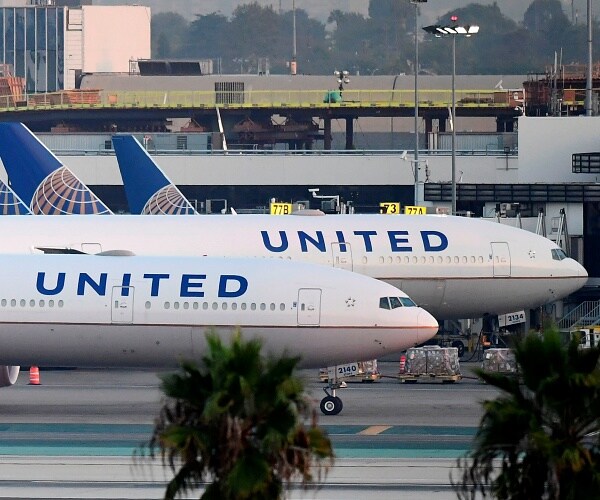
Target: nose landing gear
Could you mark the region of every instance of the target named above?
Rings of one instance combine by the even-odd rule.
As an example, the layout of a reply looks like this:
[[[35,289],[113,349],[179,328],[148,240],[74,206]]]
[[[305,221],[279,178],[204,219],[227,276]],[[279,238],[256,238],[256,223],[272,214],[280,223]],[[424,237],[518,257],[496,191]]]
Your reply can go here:
[[[327,387],[324,387],[323,390],[326,395],[320,402],[320,409],[324,415],[337,415],[342,411],[343,407],[343,403],[341,399],[336,394],[336,389],[342,388],[342,383],[337,381],[330,381]]]
[[[322,399],[320,404],[320,408],[323,414],[328,415],[337,415],[342,411],[343,407],[343,403],[341,399],[336,396],[328,395]]]

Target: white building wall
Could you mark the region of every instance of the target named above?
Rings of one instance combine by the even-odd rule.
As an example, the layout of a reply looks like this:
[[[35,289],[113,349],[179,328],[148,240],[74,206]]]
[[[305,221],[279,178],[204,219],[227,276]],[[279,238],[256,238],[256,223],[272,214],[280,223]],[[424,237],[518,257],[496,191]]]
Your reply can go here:
[[[360,185],[414,185],[413,162],[400,160],[400,155],[333,155],[308,154],[283,156],[275,155],[199,155],[190,156],[178,155],[159,155],[156,160],[175,184],[182,185],[222,185],[229,182],[238,185],[283,185],[306,184],[308,178],[317,187],[321,185],[353,184]],[[516,159],[509,158],[510,169],[506,169],[506,159],[502,157],[457,157],[457,183],[493,183],[504,184],[517,182]],[[85,183],[96,184],[97,169],[106,169],[118,175],[99,174],[106,180],[100,184],[121,185],[116,157],[63,156],[61,160],[79,174]],[[451,178],[451,165],[448,156],[427,158],[428,182],[449,182]],[[425,166],[421,164],[419,181],[426,181]]]
[[[129,72],[129,61],[133,59],[149,59],[151,55],[150,22],[151,18],[151,8],[142,6],[89,6],[85,5],[81,7],[82,13],[83,37],[82,43],[83,55],[82,72]]]
[[[600,117],[523,117],[519,118],[518,131],[519,155],[519,183],[563,183],[567,182],[584,183],[600,182],[600,174],[577,174],[572,172],[571,162],[573,153],[580,153],[600,151]]]
[[[64,56],[65,64],[64,89],[75,89],[75,73],[82,68],[82,61],[83,57],[82,48],[82,13],[81,9],[67,9],[67,20],[65,32],[65,52]]]
[[[413,164],[409,153],[406,161],[402,161],[399,154],[351,155],[325,155],[316,153],[301,155],[227,155],[161,155],[156,159],[176,184],[222,185],[227,180],[239,185],[256,185],[305,184],[308,178],[315,186],[354,183],[360,185],[414,185]],[[458,155],[456,159],[456,179],[458,184],[536,184],[592,183],[600,182],[600,174],[574,174],[571,170],[571,155],[575,153],[600,151],[600,117],[581,117],[545,118],[521,117],[519,121],[519,156],[501,154],[496,156]],[[420,182],[446,183],[451,181],[451,159],[449,155],[420,155]],[[85,171],[95,166],[90,157],[64,157],[66,164],[76,164]],[[120,184],[118,174],[109,184]],[[109,163],[116,163],[115,157],[110,157]]]

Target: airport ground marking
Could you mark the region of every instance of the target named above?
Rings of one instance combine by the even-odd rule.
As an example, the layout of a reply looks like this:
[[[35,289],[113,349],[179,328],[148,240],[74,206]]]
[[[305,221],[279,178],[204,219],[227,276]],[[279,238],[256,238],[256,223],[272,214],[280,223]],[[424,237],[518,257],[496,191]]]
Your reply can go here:
[[[372,425],[374,426],[370,426],[362,431],[361,431],[357,434],[361,435],[377,435],[382,433],[391,428],[393,426],[387,425]]]

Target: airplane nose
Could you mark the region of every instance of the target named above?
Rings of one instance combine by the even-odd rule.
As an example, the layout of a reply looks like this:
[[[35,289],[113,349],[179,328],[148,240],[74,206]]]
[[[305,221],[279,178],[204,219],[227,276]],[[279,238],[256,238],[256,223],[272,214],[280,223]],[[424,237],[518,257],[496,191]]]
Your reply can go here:
[[[573,259],[569,259],[573,262],[571,267],[573,271],[573,275],[577,277],[576,279],[572,280],[573,289],[570,293],[576,291],[585,285],[587,281],[589,276],[586,270],[580,263]]]
[[[437,333],[439,325],[436,319],[427,311],[421,308],[417,317],[419,332],[419,343],[425,342],[433,337]]]
[[[588,274],[586,269],[580,264],[576,261],[578,276],[588,279]]]

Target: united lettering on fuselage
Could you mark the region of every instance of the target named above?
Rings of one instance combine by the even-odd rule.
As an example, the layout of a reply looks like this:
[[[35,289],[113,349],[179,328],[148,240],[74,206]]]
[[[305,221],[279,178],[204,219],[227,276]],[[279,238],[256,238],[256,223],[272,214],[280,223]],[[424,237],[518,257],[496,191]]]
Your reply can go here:
[[[186,298],[204,298],[206,293],[219,298],[235,298],[243,295],[248,291],[249,282],[247,278],[241,275],[231,274],[219,274],[217,280],[210,280],[206,274],[184,274],[173,276],[167,273],[145,273],[136,280],[149,286],[149,296],[154,297],[160,296],[162,284],[176,280],[179,286],[179,297]],[[36,284],[37,293],[47,296],[55,296],[65,291],[65,287],[73,286],[73,289],[67,287],[68,292],[80,296],[91,295],[106,296],[109,286],[119,286],[121,290],[121,296],[128,296],[132,281],[132,273],[124,273],[118,277],[112,277],[109,284],[109,274],[105,272],[90,274],[84,272],[76,273],[59,272],[48,275],[44,270],[37,273]],[[209,287],[213,282],[216,288],[205,291],[207,283]]]
[[[406,230],[388,230],[383,237],[375,230],[361,230],[353,231],[351,239],[347,238],[343,231],[337,230],[335,234],[336,240],[329,243],[339,244],[340,252],[347,252],[349,244],[362,246],[366,253],[375,252],[375,242],[383,241],[390,252],[411,252],[415,251],[434,252],[441,252],[447,249],[449,244],[448,238],[443,232],[432,230],[420,230],[417,236]],[[323,231],[318,230],[311,232],[300,230],[288,233],[285,229],[273,232],[262,230],[261,235],[264,246],[270,252],[279,253],[294,249],[295,244],[303,254],[314,251],[323,253],[327,252],[328,244]]]

